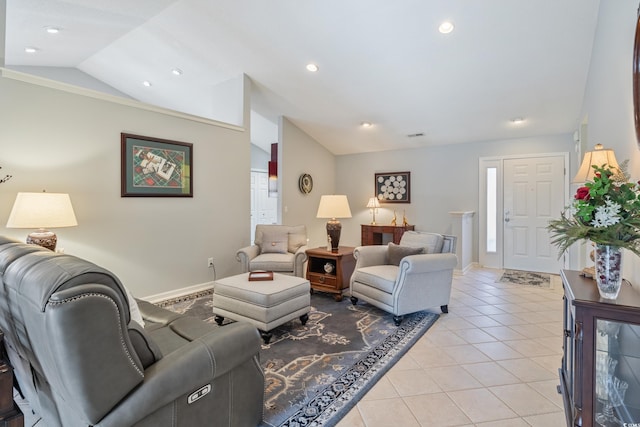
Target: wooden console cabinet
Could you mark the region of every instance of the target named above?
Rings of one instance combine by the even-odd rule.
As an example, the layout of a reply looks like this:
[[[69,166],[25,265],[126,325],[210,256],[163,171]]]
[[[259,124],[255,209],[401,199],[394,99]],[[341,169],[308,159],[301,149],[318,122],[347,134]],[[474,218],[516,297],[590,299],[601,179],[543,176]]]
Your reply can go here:
[[[338,252],[328,251],[322,247],[307,250],[306,253],[308,257],[307,264],[307,279],[309,280],[312,291],[319,291],[333,294],[336,301],[341,301],[343,297],[343,290],[349,287],[349,282],[355,266],[355,259],[353,256],[354,247],[339,246]]]
[[[563,397],[567,427],[640,426],[640,333],[640,285],[623,283],[618,299],[611,301],[600,298],[595,281],[581,276],[578,271],[562,270],[561,274],[564,291],[564,313],[563,318],[564,336],[562,366],[559,370],[560,378],[560,389]]]
[[[390,234],[391,240],[394,244],[399,244],[401,238],[405,231],[412,231],[415,227],[412,225],[403,226],[383,225],[369,225],[361,224],[361,245],[377,245],[386,244],[383,234]]]

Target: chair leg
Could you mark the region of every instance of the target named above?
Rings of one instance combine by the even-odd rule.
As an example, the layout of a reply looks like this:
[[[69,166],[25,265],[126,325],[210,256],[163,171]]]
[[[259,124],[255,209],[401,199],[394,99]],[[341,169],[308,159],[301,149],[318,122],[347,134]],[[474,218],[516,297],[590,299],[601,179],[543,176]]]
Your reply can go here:
[[[394,314],[393,318],[395,325],[396,326],[400,326],[403,320],[403,316],[395,316]]]
[[[270,340],[272,337],[272,333],[269,331],[263,331],[259,330],[260,335],[263,340],[264,344],[269,344]]]
[[[448,313],[448,305],[442,305],[441,308],[442,313]]]
[[[358,300],[358,298],[356,297],[352,297],[354,296],[350,297],[350,299],[352,303],[352,305],[356,305]]]
[[[309,317],[308,314],[303,314],[305,315],[300,316],[300,320],[303,326],[307,323]]]

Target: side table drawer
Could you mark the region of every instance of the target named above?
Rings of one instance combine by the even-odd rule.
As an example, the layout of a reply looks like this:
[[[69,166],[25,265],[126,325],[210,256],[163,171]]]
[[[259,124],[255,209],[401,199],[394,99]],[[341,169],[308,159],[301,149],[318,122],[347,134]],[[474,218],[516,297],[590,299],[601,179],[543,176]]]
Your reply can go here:
[[[337,280],[335,276],[310,272],[308,274],[308,280],[312,283],[333,288],[337,288]]]

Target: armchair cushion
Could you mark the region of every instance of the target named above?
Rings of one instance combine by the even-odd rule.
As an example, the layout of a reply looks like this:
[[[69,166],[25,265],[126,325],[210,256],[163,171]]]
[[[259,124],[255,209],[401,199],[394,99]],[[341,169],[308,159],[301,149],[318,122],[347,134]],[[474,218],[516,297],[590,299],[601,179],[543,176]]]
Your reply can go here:
[[[423,232],[409,231],[404,233],[400,241],[400,246],[411,247],[418,247],[425,248],[425,253],[430,254],[443,252],[444,236],[440,234]]]
[[[257,271],[261,270],[279,272],[293,271],[295,260],[295,255],[287,252],[288,253],[265,253],[253,259],[250,263],[250,271]]]
[[[295,253],[301,247],[307,245],[307,241],[306,226],[302,225],[297,226],[293,226],[289,227],[288,236],[288,252]]]
[[[420,254],[424,253],[425,248],[421,247],[414,247],[397,245],[391,242],[388,245],[388,254],[389,264],[399,266],[401,261],[405,256],[412,255]]]
[[[276,229],[274,230],[265,230],[262,235],[261,254],[270,253],[279,253],[286,254],[288,251],[288,233],[284,230],[280,230]]]
[[[394,265],[375,265],[377,266],[372,266],[361,268],[355,271],[353,275],[353,280],[361,283],[365,283],[373,288],[377,289],[390,294],[392,293],[398,273],[398,268]]]

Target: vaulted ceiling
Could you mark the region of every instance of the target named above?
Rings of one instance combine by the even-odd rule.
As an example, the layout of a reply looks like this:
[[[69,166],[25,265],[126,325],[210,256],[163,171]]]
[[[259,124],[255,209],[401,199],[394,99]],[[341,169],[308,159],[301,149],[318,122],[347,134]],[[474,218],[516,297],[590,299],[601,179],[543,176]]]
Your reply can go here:
[[[266,147],[278,137],[269,131],[261,132],[261,122],[276,124],[278,116],[285,116],[334,154],[344,154],[567,133],[572,133],[578,126],[599,8],[599,0],[125,0],[7,0],[6,67],[47,67],[53,77],[71,69],[79,70],[134,99],[215,119],[217,88],[245,74],[252,80],[251,106],[255,120],[250,138],[259,146]],[[446,35],[437,30],[442,21],[451,21],[455,29]],[[310,62],[320,67],[315,73],[305,69]],[[60,30],[56,35],[46,31],[51,26]],[[34,53],[25,52],[26,47],[36,48]],[[373,124],[362,128],[362,122]]]

